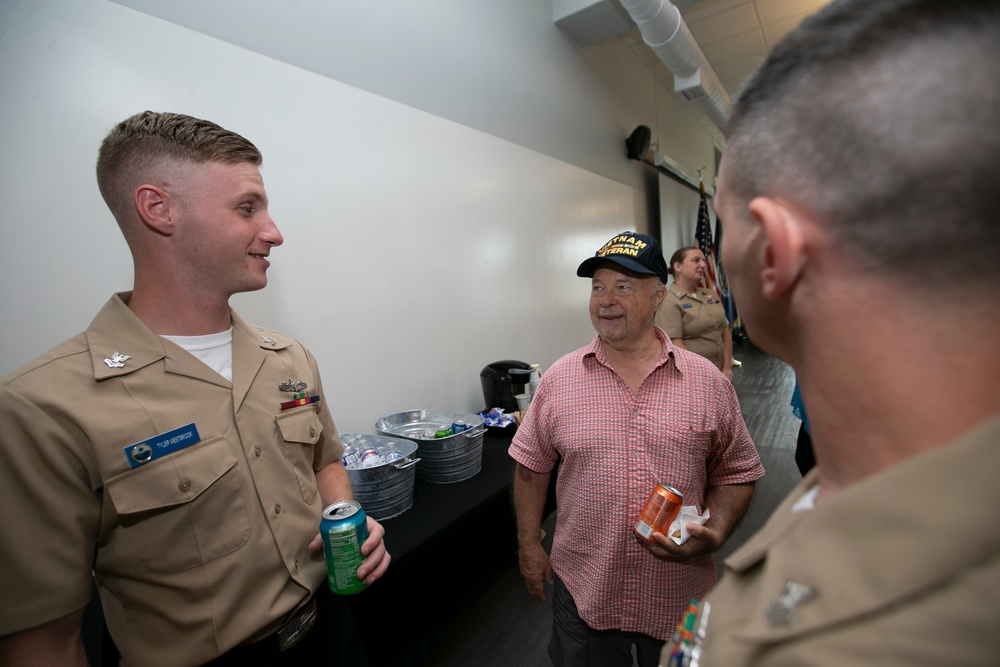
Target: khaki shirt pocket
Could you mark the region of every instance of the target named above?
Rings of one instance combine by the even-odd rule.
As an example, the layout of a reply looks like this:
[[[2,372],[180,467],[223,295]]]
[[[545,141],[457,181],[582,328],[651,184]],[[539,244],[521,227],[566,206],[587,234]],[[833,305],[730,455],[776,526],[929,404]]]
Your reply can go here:
[[[318,496],[315,472],[313,466],[315,446],[319,441],[323,430],[322,424],[317,414],[315,406],[310,405],[291,410],[276,416],[276,422],[283,440],[281,448],[286,460],[296,475],[303,498],[308,504],[312,504]]]
[[[224,436],[216,436],[119,475],[107,481],[106,490],[120,518],[123,543],[139,558],[147,570],[160,574],[169,574],[205,563],[236,550],[249,540],[250,526],[239,476],[235,469],[237,463]]]

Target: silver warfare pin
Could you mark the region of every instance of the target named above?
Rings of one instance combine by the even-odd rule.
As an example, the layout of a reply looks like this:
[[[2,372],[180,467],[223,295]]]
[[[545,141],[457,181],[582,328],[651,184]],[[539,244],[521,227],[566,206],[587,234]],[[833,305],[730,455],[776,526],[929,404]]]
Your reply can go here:
[[[291,392],[295,393],[305,391],[308,385],[304,382],[299,380],[294,380],[290,378],[286,381],[282,382],[278,385],[279,390],[285,392]]]

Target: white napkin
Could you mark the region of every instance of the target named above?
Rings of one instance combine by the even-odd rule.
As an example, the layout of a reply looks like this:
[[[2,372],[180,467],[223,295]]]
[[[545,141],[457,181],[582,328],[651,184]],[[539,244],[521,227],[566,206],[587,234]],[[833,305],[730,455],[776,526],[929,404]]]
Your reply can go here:
[[[710,517],[710,513],[708,507],[703,514],[698,514],[696,506],[682,506],[677,516],[668,529],[668,535],[677,545],[681,545],[688,540],[690,536],[686,528],[686,524],[691,523],[696,523],[703,526]],[[679,536],[674,536],[679,532]]]

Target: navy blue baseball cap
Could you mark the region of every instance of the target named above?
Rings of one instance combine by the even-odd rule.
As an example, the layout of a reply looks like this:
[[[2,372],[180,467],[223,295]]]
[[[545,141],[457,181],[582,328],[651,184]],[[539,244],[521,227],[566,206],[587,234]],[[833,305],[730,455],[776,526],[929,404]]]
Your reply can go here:
[[[615,236],[596,252],[595,256],[587,259],[578,268],[577,275],[581,277],[592,277],[601,262],[612,262],[627,270],[644,275],[651,275],[659,277],[662,283],[666,284],[668,277],[667,266],[659,242],[650,236],[629,231],[625,231]]]

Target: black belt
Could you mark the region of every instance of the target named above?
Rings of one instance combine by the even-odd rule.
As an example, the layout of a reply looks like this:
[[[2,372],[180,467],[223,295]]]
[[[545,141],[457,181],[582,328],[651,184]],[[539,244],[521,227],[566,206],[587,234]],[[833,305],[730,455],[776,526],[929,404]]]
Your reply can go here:
[[[316,597],[314,595],[308,602],[291,614],[290,618],[272,635],[277,638],[279,652],[283,652],[295,645],[304,638],[315,624],[318,617]]]
[[[243,667],[248,664],[293,664],[287,661],[294,659],[295,664],[300,664],[294,650],[283,656],[284,652],[300,644],[318,620],[318,610],[317,595],[324,593],[322,590],[289,615],[282,625],[274,632],[255,642],[236,646],[203,667]],[[300,648],[306,647],[304,643]]]

